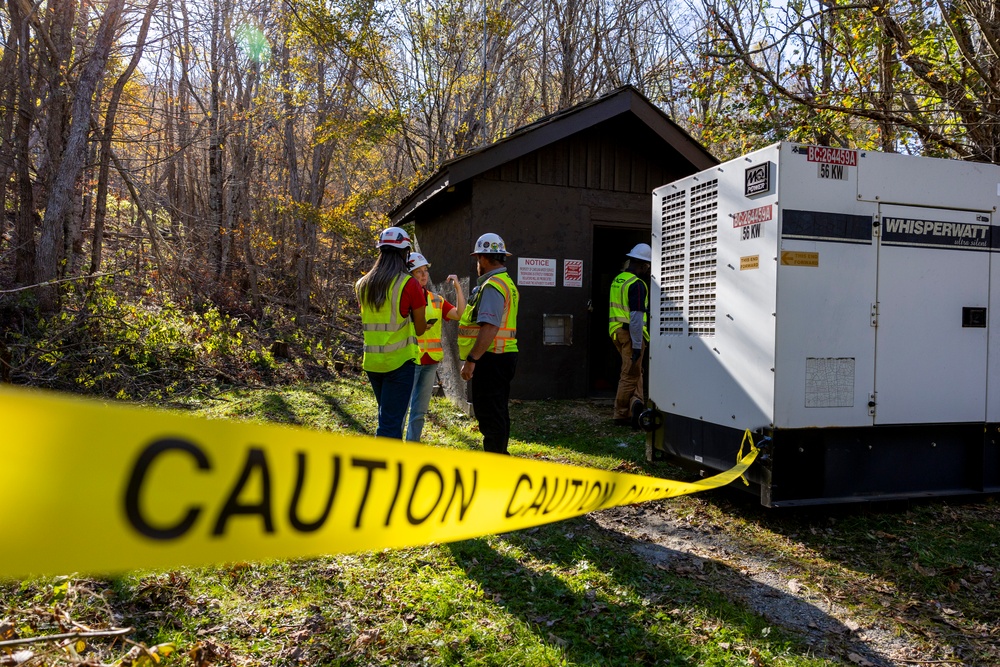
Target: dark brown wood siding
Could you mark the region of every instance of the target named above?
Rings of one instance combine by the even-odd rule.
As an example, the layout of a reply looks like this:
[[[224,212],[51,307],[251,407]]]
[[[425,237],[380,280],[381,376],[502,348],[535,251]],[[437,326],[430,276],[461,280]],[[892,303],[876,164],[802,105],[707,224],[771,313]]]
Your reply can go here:
[[[431,279],[449,300],[454,292],[443,284],[447,273],[457,273],[467,290],[476,284],[475,262],[468,256],[477,237],[486,232],[500,233],[512,253],[507,266],[516,283],[519,258],[547,259],[556,261],[557,279],[555,287],[522,285],[518,324],[519,356],[517,370],[512,386],[512,398],[534,399],[584,397],[595,391],[612,391],[617,379],[616,368],[604,368],[619,363],[607,335],[607,295],[611,279],[618,273],[627,251],[637,242],[650,241],[651,193],[657,187],[697,171],[691,163],[639,119],[630,115],[600,123],[483,171],[437,194],[414,215],[418,242],[432,264]],[[446,354],[438,372],[449,396],[459,401],[468,400],[466,383],[460,379],[453,324],[447,324],[442,335]],[[570,345],[545,344],[543,323],[547,315],[572,315],[572,341]],[[583,287],[564,286],[561,270],[566,259],[583,260]],[[602,241],[595,246],[595,233]]]
[[[675,152],[666,150],[658,154],[642,147],[663,145],[646,128],[637,126],[621,127],[622,122],[599,127],[557,142],[484,173],[484,179],[519,183],[590,189],[637,194],[649,194],[657,187],[689,173],[690,165]],[[640,139],[625,140],[622,132],[640,134]]]

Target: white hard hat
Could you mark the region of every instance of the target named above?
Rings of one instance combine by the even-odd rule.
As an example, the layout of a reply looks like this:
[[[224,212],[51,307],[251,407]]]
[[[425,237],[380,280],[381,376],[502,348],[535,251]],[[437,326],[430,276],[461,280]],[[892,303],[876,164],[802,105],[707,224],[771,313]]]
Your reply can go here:
[[[476,243],[473,251],[470,255],[485,254],[499,254],[512,255],[506,250],[504,241],[500,236],[494,233],[487,233],[480,236]]]
[[[420,267],[425,266],[430,267],[431,265],[427,260],[424,255],[418,252],[411,252],[407,261],[407,267],[410,272]]]
[[[633,258],[643,261],[651,263],[651,246],[645,243],[639,243],[625,256]]]
[[[377,247],[387,246],[399,249],[407,249],[411,248],[411,240],[406,231],[398,227],[390,227],[382,231],[380,235]]]

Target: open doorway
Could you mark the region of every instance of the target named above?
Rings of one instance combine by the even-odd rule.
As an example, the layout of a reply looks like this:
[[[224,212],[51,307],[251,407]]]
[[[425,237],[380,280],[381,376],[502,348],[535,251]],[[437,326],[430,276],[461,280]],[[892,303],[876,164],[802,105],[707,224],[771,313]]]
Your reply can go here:
[[[651,233],[649,227],[631,225],[595,226],[593,230],[592,289],[591,301],[593,309],[590,319],[590,347],[588,351],[589,369],[589,394],[594,397],[613,397],[617,389],[621,363],[608,334],[608,309],[610,287],[613,280],[621,271],[627,261],[626,255],[637,243],[651,243]]]

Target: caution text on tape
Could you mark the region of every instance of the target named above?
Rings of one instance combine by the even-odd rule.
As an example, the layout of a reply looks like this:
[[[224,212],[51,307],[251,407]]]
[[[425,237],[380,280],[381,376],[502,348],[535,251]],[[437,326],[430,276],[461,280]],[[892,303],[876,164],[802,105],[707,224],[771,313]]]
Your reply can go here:
[[[206,565],[223,562],[311,556],[447,542],[550,523],[610,507],[672,497],[723,486],[740,477],[757,456],[754,447],[725,473],[690,483],[528,459],[314,431],[271,424],[207,419],[173,412],[80,399],[22,389],[0,389],[0,423],[4,424],[0,457],[0,533],[7,545],[0,553],[0,579],[59,573],[114,573],[132,569]]]

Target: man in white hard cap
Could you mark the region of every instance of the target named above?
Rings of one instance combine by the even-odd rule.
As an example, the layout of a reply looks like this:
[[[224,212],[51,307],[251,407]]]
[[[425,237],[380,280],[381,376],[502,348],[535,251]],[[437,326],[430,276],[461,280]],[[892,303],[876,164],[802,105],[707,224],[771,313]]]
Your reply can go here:
[[[487,233],[479,237],[471,254],[477,259],[478,284],[470,294],[469,301],[459,322],[458,343],[460,358],[465,360],[460,374],[470,385],[474,410],[483,438],[484,451],[507,455],[510,428],[509,403],[510,385],[516,369],[517,357],[516,323],[519,300],[519,293],[505,266],[506,257],[511,255],[506,249],[503,239],[495,233]]]
[[[642,367],[642,356],[645,343],[649,340],[648,325],[649,292],[647,282],[651,268],[651,249],[648,244],[638,243],[626,254],[628,262],[625,268],[612,282],[609,301],[609,334],[621,357],[621,369],[614,409],[614,424],[639,428],[638,420],[644,406]]]

